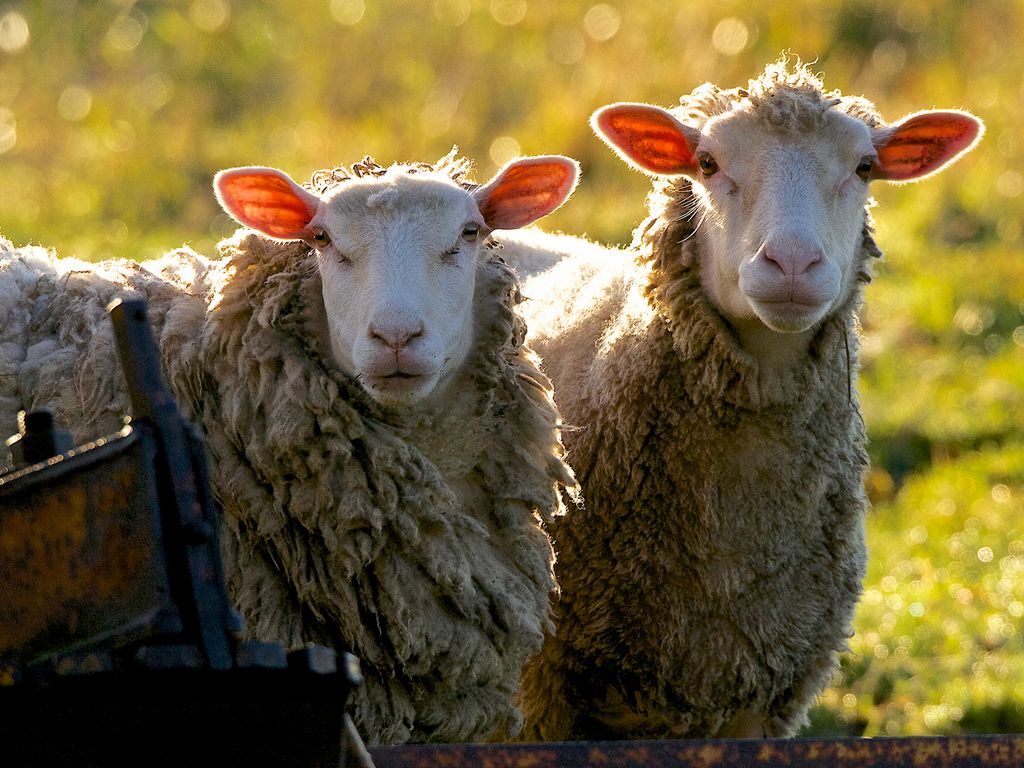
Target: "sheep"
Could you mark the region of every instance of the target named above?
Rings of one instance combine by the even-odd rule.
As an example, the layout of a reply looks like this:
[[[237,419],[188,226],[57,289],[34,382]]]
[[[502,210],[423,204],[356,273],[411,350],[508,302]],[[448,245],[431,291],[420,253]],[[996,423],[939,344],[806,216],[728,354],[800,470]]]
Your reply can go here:
[[[348,169],[318,172],[306,189],[279,170],[259,167],[228,169],[215,176],[217,200],[245,227],[220,244],[221,260],[207,260],[185,249],[146,267],[123,263],[69,267],[37,249],[21,255],[6,245],[0,265],[0,296],[7,297],[1,343],[4,423],[10,424],[17,407],[49,406],[80,436],[123,407],[111,381],[120,376],[109,353],[111,331],[96,315],[115,296],[141,293],[151,301],[165,375],[184,412],[202,427],[210,454],[212,485],[224,511],[222,542],[230,592],[253,638],[295,646],[312,641],[347,650],[360,657],[365,681],[353,704],[356,724],[367,743],[482,739],[517,733],[523,720],[516,701],[522,665],[540,648],[554,586],[550,543],[541,525],[561,511],[559,488],[575,482],[563,459],[550,385],[525,345],[517,279],[490,242],[491,230],[524,226],[556,208],[573,192],[577,164],[558,156],[514,160],[482,187],[467,182],[469,163],[451,154],[435,165],[378,166],[369,159]]]
[[[524,673],[525,740],[789,736],[805,722],[808,708],[829,679],[848,637],[865,570],[865,434],[856,393],[857,310],[879,250],[873,240],[868,185],[873,181],[907,182],[937,172],[975,145],[984,128],[978,119],[962,111],[925,111],[886,126],[871,102],[830,92],[804,64],[772,63],[745,89],[701,85],[672,111],[645,104],[614,103],[593,114],[593,128],[629,165],[654,177],[648,215],[625,251],[566,236],[502,236],[505,255],[515,266],[524,252],[528,272],[548,250],[554,265],[523,281],[529,344],[540,354],[566,428],[563,438],[583,499],[549,526],[556,553],[556,628]]]

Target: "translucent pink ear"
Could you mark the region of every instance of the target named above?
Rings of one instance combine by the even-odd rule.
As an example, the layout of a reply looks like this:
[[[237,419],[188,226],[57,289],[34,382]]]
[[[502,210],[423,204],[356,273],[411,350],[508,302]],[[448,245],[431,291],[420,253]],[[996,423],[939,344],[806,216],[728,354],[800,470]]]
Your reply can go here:
[[[294,240],[305,239],[310,236],[308,225],[319,209],[320,198],[297,184],[286,174],[279,170],[263,167],[243,167],[223,170],[217,173],[214,179],[215,194],[222,208],[238,222],[271,238],[282,240]]]
[[[615,103],[597,110],[591,117],[591,127],[607,143],[631,166],[654,175],[670,176],[696,173],[694,151],[700,140],[700,133],[697,129],[684,125],[665,109],[646,104],[632,103]]]
[[[878,130],[873,138],[879,157],[870,178],[898,182],[916,180],[937,172],[970,150],[976,145],[984,131],[983,122],[966,112],[952,110],[948,111],[923,111],[910,116],[895,125]]]
[[[570,197],[577,183],[579,171],[577,161],[561,156],[554,155],[523,158],[508,162],[492,180],[475,190],[474,194],[477,204],[487,226],[492,229],[513,229],[523,227],[552,212]]]

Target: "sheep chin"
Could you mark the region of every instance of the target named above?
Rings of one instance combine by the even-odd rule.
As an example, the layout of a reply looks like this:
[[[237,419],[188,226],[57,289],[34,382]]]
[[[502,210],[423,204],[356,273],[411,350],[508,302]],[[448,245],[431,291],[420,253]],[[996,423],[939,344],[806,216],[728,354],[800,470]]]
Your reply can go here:
[[[440,377],[440,371],[421,375],[396,373],[388,376],[365,376],[360,378],[360,382],[369,395],[382,406],[394,410],[411,408],[426,399],[435,389]]]
[[[813,329],[822,321],[830,308],[831,304],[809,304],[793,301],[769,301],[763,302],[751,301],[752,309],[759,320],[772,331],[785,334],[797,334]]]

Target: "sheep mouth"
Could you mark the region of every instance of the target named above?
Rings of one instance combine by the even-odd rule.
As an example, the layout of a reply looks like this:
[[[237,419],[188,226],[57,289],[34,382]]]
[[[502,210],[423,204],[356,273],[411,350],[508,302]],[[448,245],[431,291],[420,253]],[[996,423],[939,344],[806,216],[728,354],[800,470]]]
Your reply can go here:
[[[406,379],[417,379],[422,377],[422,374],[409,373],[400,371],[397,371],[391,374],[375,377],[378,379],[383,380]]]
[[[367,377],[371,384],[375,386],[389,388],[401,388],[417,384],[423,381],[425,377],[421,374],[412,373],[401,371],[397,371],[387,374],[380,374]]]
[[[404,370],[397,370],[387,373],[379,373],[367,376],[364,381],[374,390],[396,394],[415,392],[425,386],[431,381],[431,372],[418,373]]]

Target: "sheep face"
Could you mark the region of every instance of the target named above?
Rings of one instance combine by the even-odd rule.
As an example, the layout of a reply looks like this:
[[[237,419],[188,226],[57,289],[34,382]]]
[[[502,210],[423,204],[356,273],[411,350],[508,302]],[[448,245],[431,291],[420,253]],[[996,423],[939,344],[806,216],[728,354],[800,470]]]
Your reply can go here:
[[[578,173],[575,162],[559,156],[518,159],[508,164],[488,184],[470,191],[443,174],[396,165],[381,176],[359,178],[338,185],[321,196],[302,188],[281,171],[256,167],[229,169],[216,175],[215,190],[222,207],[239,222],[277,240],[303,240],[316,252],[330,350],[334,363],[363,386],[370,396],[386,407],[400,409],[429,402],[432,394],[441,392],[465,360],[474,340],[474,296],[477,266],[490,230],[523,227],[558,207],[573,191]]]
[[[934,173],[974,145],[982,131],[981,122],[962,112],[921,112],[891,127],[877,128],[855,114],[861,102],[844,107],[844,99],[833,99],[788,122],[761,113],[748,102],[746,92],[736,92],[738,101],[703,121],[699,128],[685,124],[669,111],[643,104],[614,104],[596,112],[591,122],[597,132],[631,165],[656,176],[684,175],[692,179],[702,253],[700,267],[701,281],[712,303],[734,324],[757,322],[775,332],[793,334],[809,332],[847,299],[857,279],[869,184],[872,180],[909,181]]]
[[[330,233],[327,243],[316,245],[332,351],[337,364],[355,376],[373,397],[387,406],[400,406],[428,397],[445,374],[461,366],[472,344],[472,314],[477,260],[486,225],[471,197],[451,180],[397,172],[392,178],[366,179],[338,187],[310,223],[315,233]]]
[[[705,126],[698,149],[697,195],[704,207],[704,235],[708,256],[701,264],[701,277],[711,299],[726,316],[736,320],[757,319],[776,332],[802,332],[816,325],[850,295],[858,271],[856,261],[869,187],[862,168],[875,155],[868,126],[858,120],[836,112],[829,114],[822,129],[811,135],[790,135],[771,132],[747,112],[733,112],[711,121]]]

